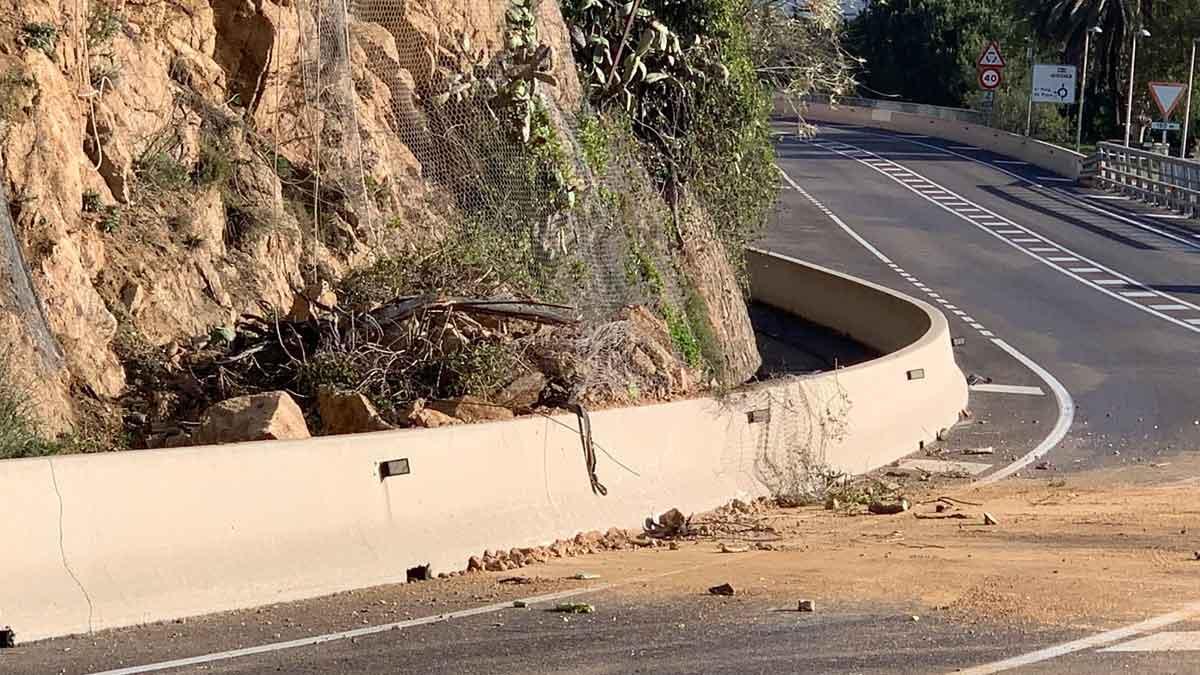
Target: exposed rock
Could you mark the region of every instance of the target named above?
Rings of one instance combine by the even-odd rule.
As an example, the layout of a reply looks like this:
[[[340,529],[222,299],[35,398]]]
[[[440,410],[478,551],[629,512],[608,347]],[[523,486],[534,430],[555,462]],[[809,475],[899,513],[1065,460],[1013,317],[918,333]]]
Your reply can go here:
[[[288,393],[277,391],[234,398],[215,404],[206,412],[204,420],[192,440],[197,444],[214,444],[266,440],[305,439],[311,437],[302,412]]]
[[[323,430],[325,434],[347,434],[389,430],[393,427],[384,421],[370,401],[364,395],[354,392],[338,392],[325,388],[318,393],[318,408]]]
[[[137,315],[141,310],[146,298],[146,293],[144,287],[140,284],[132,282],[127,282],[122,289],[121,294],[121,299],[126,311],[133,315]]]
[[[430,409],[440,412],[468,423],[474,423],[505,420],[514,418],[513,411],[505,407],[491,403],[478,397],[466,396],[458,399],[431,402],[426,406]]]
[[[453,425],[462,424],[463,421],[434,409],[427,408],[423,408],[416,411],[407,418],[413,426],[428,428],[435,428]]]
[[[336,294],[324,279],[316,283],[310,284],[301,292],[295,294],[292,307],[286,318],[291,321],[307,321],[327,313],[337,307],[338,299]]]
[[[727,386],[737,386],[750,380],[761,366],[761,359],[745,302],[745,296],[721,243],[711,235],[712,228],[708,223],[700,222],[702,212],[699,208],[687,209],[693,216],[684,220],[683,254],[698,299],[703,303],[708,325],[704,328],[711,332],[713,354],[707,352],[706,357],[719,359],[718,363],[709,364],[714,368],[721,383]]]

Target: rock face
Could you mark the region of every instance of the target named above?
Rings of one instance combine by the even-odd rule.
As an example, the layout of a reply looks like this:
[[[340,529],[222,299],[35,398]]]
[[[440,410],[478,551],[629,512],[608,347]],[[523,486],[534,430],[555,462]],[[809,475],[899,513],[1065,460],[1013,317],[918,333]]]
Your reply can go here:
[[[461,216],[447,213],[447,180],[463,180],[463,158],[430,111],[430,103],[463,57],[491,59],[503,49],[507,0],[356,0],[342,32],[328,22],[325,0],[179,0],[169,3],[70,3],[63,0],[0,0],[0,15],[13,19],[0,26],[0,177],[16,245],[0,262],[0,271],[25,267],[53,346],[36,345],[27,328],[31,307],[0,295],[0,346],[29,368],[29,377],[40,384],[39,410],[57,431],[74,420],[71,389],[113,402],[128,388],[120,340],[131,333],[154,347],[206,334],[246,313],[311,312],[318,306],[296,302],[298,289],[324,306],[322,281],[332,282],[378,258],[412,252],[415,241],[439,241]],[[758,361],[739,292],[719,250],[701,242],[686,254],[705,280],[696,287],[708,306],[721,343],[730,349],[724,371],[729,382],[747,378]],[[535,3],[540,39],[553,49],[551,70],[559,85],[541,87],[554,127],[569,136],[583,95],[558,2]],[[447,409],[430,407],[424,423],[450,423],[433,413],[480,420],[500,419],[536,404],[536,380],[514,381],[500,409],[461,401]],[[306,62],[342,49],[351,63],[342,73],[321,72],[322,83],[344,83],[321,92],[335,106],[316,129],[305,100]],[[638,367],[664,391],[677,391],[680,374],[654,346],[642,345]],[[52,44],[30,46],[22,28],[43,22],[58,30]],[[348,134],[347,119],[357,122],[361,134]]]
[[[360,433],[389,430],[393,428],[384,421],[370,401],[361,394],[353,392],[337,392],[323,388],[318,395],[318,408],[323,432],[330,435]]]
[[[192,439],[193,444],[216,444],[268,440],[310,439],[310,434],[299,406],[286,392],[270,392],[226,400],[211,407],[207,412],[201,426]]]

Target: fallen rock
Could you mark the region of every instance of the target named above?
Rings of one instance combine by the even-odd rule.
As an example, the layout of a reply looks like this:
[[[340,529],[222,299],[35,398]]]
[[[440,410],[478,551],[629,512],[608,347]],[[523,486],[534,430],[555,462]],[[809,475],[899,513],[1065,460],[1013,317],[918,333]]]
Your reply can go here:
[[[882,515],[896,514],[904,512],[908,510],[910,505],[907,499],[901,499],[895,502],[884,502],[874,501],[869,504],[868,511],[873,514]]]
[[[131,281],[125,283],[121,290],[121,301],[129,315],[137,316],[145,303],[146,295],[145,287],[140,284]]]
[[[0,648],[16,648],[15,632],[8,626],[0,626]]]
[[[461,398],[439,401],[435,401],[428,403],[425,409],[431,409],[467,423],[473,423],[506,420],[511,419],[515,416],[513,411],[506,407],[491,403],[478,397],[466,396]]]
[[[809,600],[805,599],[798,602],[798,606],[797,610],[800,612],[815,612],[815,603],[813,600]]]
[[[999,525],[998,520],[991,514],[986,511],[983,515],[983,521],[985,525]]]
[[[742,553],[750,551],[748,546],[731,546],[721,542],[719,549],[721,553]]]
[[[383,420],[371,402],[364,395],[354,392],[338,392],[323,387],[318,394],[318,409],[324,433],[336,435],[389,430],[393,427]]]
[[[735,590],[730,583],[726,583],[709,588],[708,592],[713,595],[730,596],[735,595]]]
[[[275,391],[229,399],[213,405],[205,414],[200,427],[192,439],[194,443],[202,445],[267,440],[307,439],[311,437],[300,408],[287,392]]]
[[[289,321],[306,321],[317,318],[337,307],[338,298],[325,280],[316,283],[310,284],[301,292],[295,293],[292,306],[287,316]]]
[[[498,404],[510,409],[525,412],[529,411],[539,402],[541,395],[547,384],[546,376],[540,372],[534,371],[520,376],[499,391],[494,397]]]

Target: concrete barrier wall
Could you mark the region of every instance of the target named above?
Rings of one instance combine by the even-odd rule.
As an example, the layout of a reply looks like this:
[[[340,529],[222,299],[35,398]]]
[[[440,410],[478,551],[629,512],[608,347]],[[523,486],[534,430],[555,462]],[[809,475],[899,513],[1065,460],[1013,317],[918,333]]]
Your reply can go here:
[[[593,435],[600,449],[597,471],[610,493],[605,498],[591,493],[575,417],[526,418],[500,423],[289,441],[0,461],[0,494],[8,511],[0,528],[0,623],[11,624],[22,641],[305,598],[363,586],[404,581],[407,567],[431,562],[435,570],[462,569],[468,557],[485,549],[540,545],[582,530],[638,526],[644,518],[675,506],[686,512],[712,508],[732,498],[757,496],[787,479],[796,444],[806,445],[834,466],[858,473],[910,452],[952,422],[966,401],[966,385],[954,364],[944,317],[922,303],[842,275],[767,254],[751,255],[756,294],[786,310],[808,312],[878,347],[891,346],[897,350],[878,360],[818,376],[760,384],[724,397],[593,413]],[[379,463],[405,457],[412,473],[381,480]],[[907,370],[924,368],[924,379],[908,380]]]
[[[980,125],[887,110],[863,107],[809,103],[803,114],[805,119],[811,122],[829,122],[854,124],[901,132],[928,135],[978,147],[1021,160],[1068,178],[1079,180],[1084,155],[1041,141]],[[775,113],[780,116],[791,116],[795,113],[784,100],[776,98]]]

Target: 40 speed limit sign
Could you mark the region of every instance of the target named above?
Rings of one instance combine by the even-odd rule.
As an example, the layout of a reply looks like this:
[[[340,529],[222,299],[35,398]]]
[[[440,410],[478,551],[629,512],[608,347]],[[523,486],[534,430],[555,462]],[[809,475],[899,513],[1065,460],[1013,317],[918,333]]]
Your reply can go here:
[[[1002,71],[997,68],[980,68],[978,75],[978,81],[981,88],[987,91],[992,91],[998,88],[1002,82]]]

